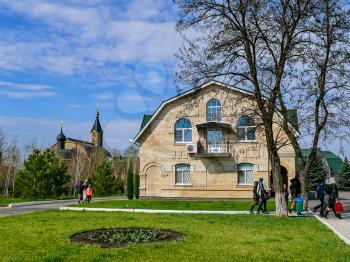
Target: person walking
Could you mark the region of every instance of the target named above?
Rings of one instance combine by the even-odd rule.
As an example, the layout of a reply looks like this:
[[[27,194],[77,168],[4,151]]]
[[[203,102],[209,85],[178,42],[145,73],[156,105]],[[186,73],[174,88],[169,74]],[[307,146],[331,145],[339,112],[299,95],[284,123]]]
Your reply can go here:
[[[324,207],[325,189],[325,182],[323,181],[317,185],[317,189],[316,190],[317,194],[317,198],[320,200],[320,204],[316,206],[313,208],[313,212],[317,212],[317,209],[320,208],[320,216],[323,217],[324,217]]]
[[[295,198],[299,196],[298,195],[302,194],[301,193],[301,189],[300,176],[299,174],[296,174],[294,178],[290,180],[291,185],[290,186],[290,190],[292,202],[293,204]],[[291,213],[292,209],[291,207],[289,210],[289,213]]]
[[[91,200],[93,195],[93,189],[91,185],[89,184],[87,189],[86,192],[87,201],[89,204]]]
[[[335,208],[335,204],[338,199],[338,194],[339,194],[337,185],[336,185],[334,176],[333,178],[332,176],[329,180],[330,183],[327,189],[328,193],[329,193],[328,202],[327,204],[326,202],[327,207],[325,213],[325,218],[328,219],[328,214],[330,210],[331,209],[332,209],[336,217],[337,217],[340,219],[342,218],[340,212],[338,215],[336,212]],[[326,193],[327,195],[327,192]]]
[[[253,205],[251,206],[250,213],[253,214],[254,207],[257,205],[259,205],[259,198],[257,188],[258,190],[258,181],[256,181],[254,182],[253,193]]]
[[[88,181],[89,180],[85,179],[83,185],[82,184],[83,196],[83,203],[87,202],[87,199],[86,192],[88,188]]]
[[[84,198],[83,191],[83,185],[82,181],[80,181],[78,187],[79,198],[78,203],[79,204],[83,203]]]
[[[288,207],[288,198],[289,194],[287,185],[285,184],[283,184],[284,193],[286,204],[287,209]]]
[[[260,214],[261,210],[264,214],[265,213],[267,212],[266,203],[266,192],[267,194],[266,188],[264,184],[263,178],[261,177],[260,176],[257,188],[257,191],[259,199],[259,204],[257,213]]]

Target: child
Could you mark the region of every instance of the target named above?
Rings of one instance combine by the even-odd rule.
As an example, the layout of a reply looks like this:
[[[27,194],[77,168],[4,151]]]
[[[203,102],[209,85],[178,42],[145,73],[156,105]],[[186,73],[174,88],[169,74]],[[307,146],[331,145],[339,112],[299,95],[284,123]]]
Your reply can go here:
[[[89,184],[87,189],[86,192],[87,202],[89,203],[91,201],[93,193],[93,190],[90,184]]]

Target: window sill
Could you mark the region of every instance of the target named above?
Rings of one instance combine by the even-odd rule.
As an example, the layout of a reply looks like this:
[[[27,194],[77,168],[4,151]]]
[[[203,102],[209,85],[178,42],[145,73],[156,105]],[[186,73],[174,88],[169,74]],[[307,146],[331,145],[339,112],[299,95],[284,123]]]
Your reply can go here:
[[[193,185],[191,184],[175,184],[172,186],[179,187],[193,187]]]
[[[175,141],[174,146],[179,146],[191,144],[194,142],[176,142]]]
[[[236,184],[237,187],[250,187],[254,186],[254,184]]]
[[[255,140],[242,140],[240,141],[235,142],[237,143],[256,143],[259,141]]]

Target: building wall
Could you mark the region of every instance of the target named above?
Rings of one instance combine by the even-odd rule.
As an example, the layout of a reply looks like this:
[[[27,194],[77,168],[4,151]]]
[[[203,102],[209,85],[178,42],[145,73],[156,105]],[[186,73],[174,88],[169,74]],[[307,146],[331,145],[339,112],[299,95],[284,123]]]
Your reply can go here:
[[[239,117],[244,114],[254,116],[254,103],[252,99],[244,96],[239,92],[220,86],[212,85],[187,96],[180,98],[169,104],[164,108],[139,139],[140,147],[139,153],[140,159],[140,197],[188,197],[211,198],[251,198],[253,185],[238,185],[237,163],[254,163],[254,181],[262,177],[269,188],[270,186],[270,168],[263,129],[259,127],[256,132],[257,142],[237,142],[237,138],[234,132],[225,136],[232,142],[231,151],[233,155],[229,158],[207,158],[197,157],[193,154],[188,154],[186,150],[186,144],[175,144],[174,139],[174,124],[179,119],[185,117],[192,122],[192,142],[195,143],[202,139],[195,125],[206,122],[206,104],[212,97],[220,100],[222,108],[222,122],[231,124],[234,130]],[[288,170],[289,180],[295,173],[295,161],[292,146],[285,146],[279,151],[281,158],[281,164]],[[181,163],[190,164],[191,185],[181,186],[175,184],[175,165]],[[283,132],[277,132],[281,129],[276,123],[274,132],[279,135],[282,144],[286,137]],[[259,119],[255,118],[255,122],[259,125]],[[278,122],[278,116],[275,121]]]

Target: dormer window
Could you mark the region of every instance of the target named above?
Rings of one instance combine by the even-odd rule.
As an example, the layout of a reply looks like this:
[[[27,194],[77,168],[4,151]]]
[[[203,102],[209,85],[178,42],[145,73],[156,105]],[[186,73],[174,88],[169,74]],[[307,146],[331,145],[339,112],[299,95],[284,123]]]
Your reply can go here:
[[[206,112],[207,116],[207,122],[220,122],[221,120],[221,104],[219,100],[214,98],[210,100],[209,100],[207,104]]]
[[[241,116],[238,121],[237,124],[237,131],[238,141],[255,141],[256,139],[256,126],[252,118],[248,116]]]
[[[187,119],[185,118],[181,118],[183,119],[179,119],[175,124],[175,143],[187,143],[192,142],[192,126],[191,122]]]

